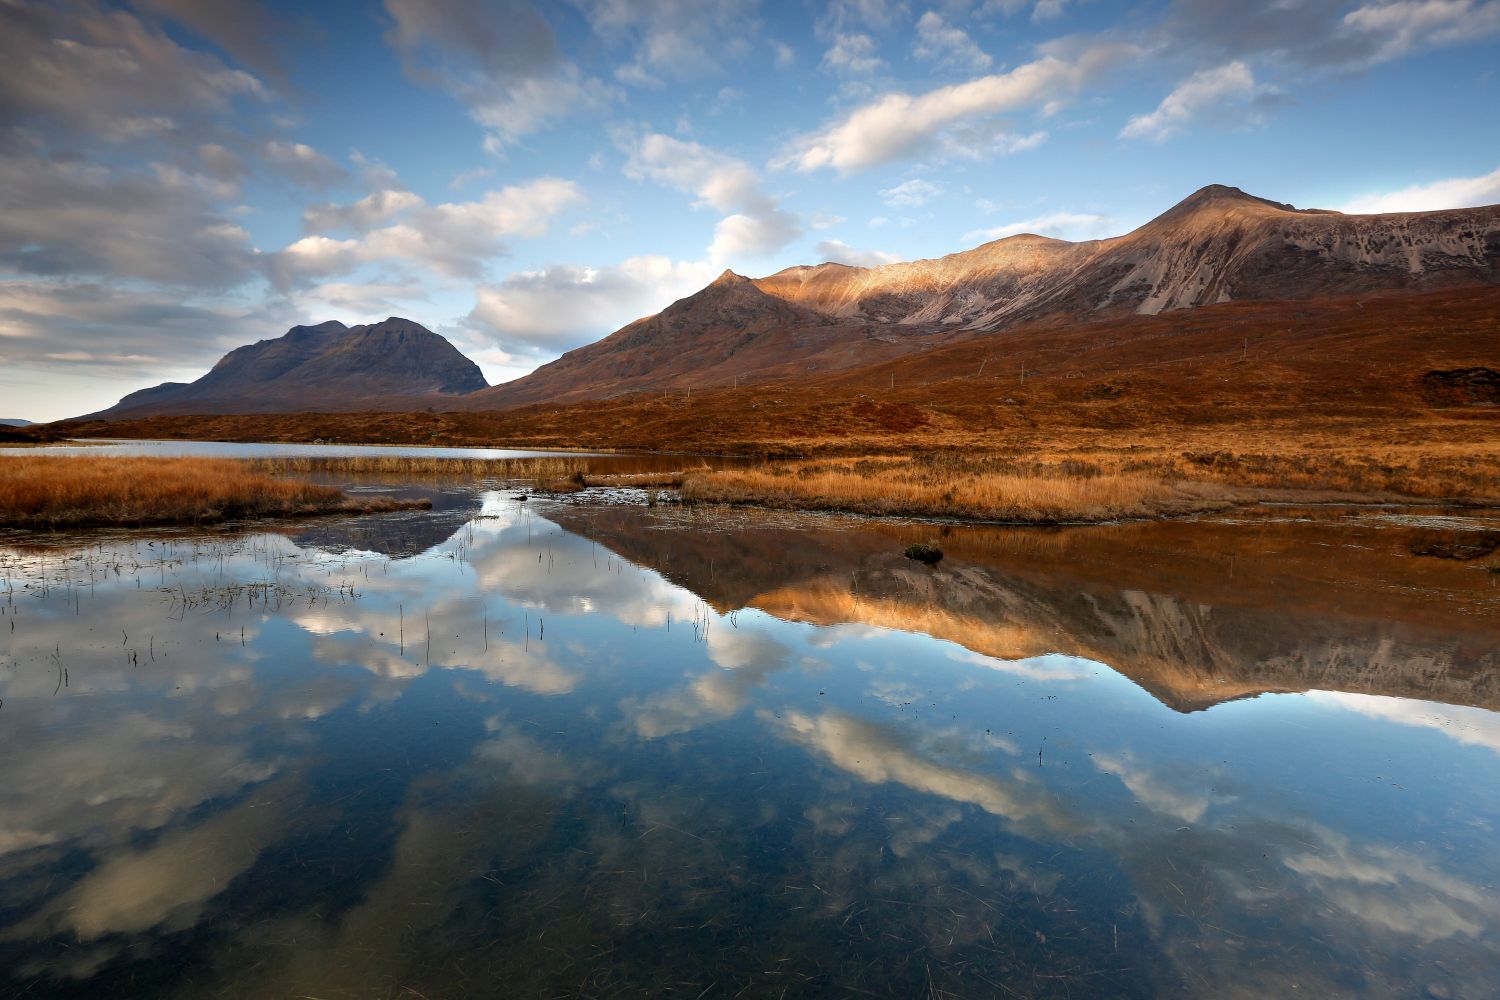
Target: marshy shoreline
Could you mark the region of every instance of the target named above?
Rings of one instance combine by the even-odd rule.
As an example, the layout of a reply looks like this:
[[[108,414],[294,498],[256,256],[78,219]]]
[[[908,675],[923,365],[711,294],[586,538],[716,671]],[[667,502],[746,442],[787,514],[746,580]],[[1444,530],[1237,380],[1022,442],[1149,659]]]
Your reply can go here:
[[[110,527],[201,526],[233,521],[383,513],[431,508],[431,501],[399,499],[375,495],[351,495],[336,487],[277,476],[241,460],[169,457],[77,456],[25,455],[0,459],[0,528],[39,531]]]
[[[0,528],[53,530],[74,527],[200,525],[254,519],[367,514],[421,508],[424,502],[345,493],[335,486],[305,481],[308,477],[494,480],[540,496],[563,497],[597,489],[633,491],[606,497],[604,502],[636,502],[636,491],[643,491],[648,505],[663,502],[705,507],[727,505],[888,518],[1047,526],[1181,518],[1264,504],[1500,507],[1500,472],[1460,449],[1425,447],[1403,450],[1345,447],[1295,448],[1262,439],[1240,450],[1221,440],[1213,447],[1174,448],[1065,443],[1008,450],[948,448],[904,452],[753,460],[721,455],[715,464],[700,454],[676,468],[618,471],[622,455],[473,458],[423,455],[279,456],[188,458],[20,454],[0,461]],[[666,453],[646,453],[639,458],[665,460]]]

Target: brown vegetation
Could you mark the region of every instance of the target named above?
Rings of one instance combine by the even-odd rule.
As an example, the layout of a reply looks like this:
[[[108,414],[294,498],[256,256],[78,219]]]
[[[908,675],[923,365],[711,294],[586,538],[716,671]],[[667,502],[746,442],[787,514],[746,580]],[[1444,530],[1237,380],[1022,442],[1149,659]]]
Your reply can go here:
[[[199,524],[255,518],[367,513],[430,506],[427,502],[398,501],[383,497],[352,497],[333,487],[275,477],[235,460],[191,458],[147,458],[19,455],[0,459],[0,527],[49,529],[122,525]]]
[[[365,442],[732,453],[780,460],[875,455],[940,456],[1007,463],[1080,461],[1125,478],[1115,495],[1100,494],[1102,483],[1066,485],[1067,497],[1090,497],[1085,508],[1130,509],[1205,483],[1247,489],[1367,497],[1392,495],[1475,500],[1500,498],[1500,406],[1487,405],[1476,371],[1500,369],[1500,289],[1471,290],[1310,302],[1237,302],[1159,315],[1012,330],[845,372],[803,376],[794,381],[484,412],[180,417],[59,426],[70,435],[284,441],[327,439]],[[1464,392],[1433,390],[1457,379]]]
[[[912,455],[772,462],[757,467],[700,473],[688,477],[681,492],[689,502],[743,503],[790,509],[843,511],[877,515],[940,516],[1019,523],[1087,522],[1180,515],[1258,501],[1309,502],[1413,500],[1500,504],[1500,462],[1477,462],[1468,448],[1427,446],[1415,455],[1357,444],[1341,449],[1331,441],[1293,454],[1232,450],[1236,439],[1226,434],[1216,441],[1199,436],[1199,449],[1173,452],[1168,441],[1155,448],[1032,449],[1025,456],[945,450]]]
[[[896,458],[838,459],[713,472],[689,477],[682,487],[683,498],[690,502],[750,503],[781,508],[844,511],[876,515],[940,516],[1018,523],[1092,522],[1185,513],[1222,508],[1230,502],[1223,490],[1170,482],[1150,473],[1104,469],[1096,464],[1071,461],[1056,463],[1021,462],[994,456],[967,458],[946,454]]]
[[[571,475],[588,467],[588,458],[558,457],[485,459],[436,457],[421,455],[357,455],[353,456],[275,456],[243,460],[247,466],[257,471],[275,474],[304,474],[317,473],[351,475],[462,477],[468,479],[522,479],[538,481],[555,477]]]

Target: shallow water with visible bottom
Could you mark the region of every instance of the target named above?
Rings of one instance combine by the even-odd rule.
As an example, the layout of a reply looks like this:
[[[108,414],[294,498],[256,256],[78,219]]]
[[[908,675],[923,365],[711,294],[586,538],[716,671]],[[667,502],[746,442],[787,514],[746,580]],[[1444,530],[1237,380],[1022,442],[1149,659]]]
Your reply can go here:
[[[8,540],[0,561],[0,993],[38,996],[449,997],[458,996],[1489,997],[1500,976],[1500,577],[1485,561],[1420,556],[1422,531],[1388,511],[1280,511],[1213,520],[1052,530],[886,523],[848,518],[517,499],[514,489],[446,484],[434,511],[240,530]],[[933,569],[902,558],[906,544],[933,539],[948,555]]]

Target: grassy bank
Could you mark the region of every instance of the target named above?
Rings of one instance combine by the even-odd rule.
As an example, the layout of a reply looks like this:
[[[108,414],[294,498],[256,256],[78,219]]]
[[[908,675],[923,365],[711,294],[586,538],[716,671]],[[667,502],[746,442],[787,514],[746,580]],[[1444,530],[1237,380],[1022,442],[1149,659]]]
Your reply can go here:
[[[1476,459],[1472,450],[1423,448],[1412,454],[1353,445],[1347,453],[1331,450],[1235,450],[1228,434],[1221,442],[1199,441],[1200,449],[1183,451],[1145,447],[1057,449],[1039,444],[1021,453],[948,450],[907,455],[795,461],[689,475],[681,486],[686,502],[754,504],[792,509],[845,511],[875,515],[938,516],[1025,523],[1094,522],[1133,518],[1176,516],[1256,501],[1329,502],[1432,501],[1500,506],[1500,467]]]
[[[426,501],[399,501],[383,497],[348,496],[336,488],[277,477],[236,460],[191,458],[139,458],[76,456],[16,456],[0,460],[0,528],[54,529],[84,527],[214,523],[229,520],[380,512],[426,506]]]
[[[875,515],[940,516],[1023,523],[1089,522],[1176,515],[1225,507],[1233,501],[1226,491],[1208,484],[1175,483],[1145,472],[1110,471],[1084,462],[1022,463],[994,456],[968,458],[925,456],[851,459],[771,465],[752,469],[723,471],[689,476],[681,489],[687,502],[751,503],[792,509],[845,511]]]

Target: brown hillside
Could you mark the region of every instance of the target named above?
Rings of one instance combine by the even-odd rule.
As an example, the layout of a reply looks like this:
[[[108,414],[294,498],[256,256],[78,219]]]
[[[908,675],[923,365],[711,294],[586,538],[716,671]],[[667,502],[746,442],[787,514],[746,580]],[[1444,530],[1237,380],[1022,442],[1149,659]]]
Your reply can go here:
[[[848,371],[757,385],[531,406],[496,412],[309,414],[151,418],[110,424],[66,422],[52,427],[77,435],[265,440],[336,440],[803,454],[964,447],[1013,450],[1061,440],[1139,442],[1162,434],[1176,441],[1270,434],[1303,441],[1334,427],[1340,440],[1390,443],[1421,439],[1480,445],[1496,441],[1500,410],[1481,394],[1433,392],[1450,372],[1500,371],[1500,289],[1483,289],[1298,303],[1239,302],[1075,326],[1033,326]],[[1467,375],[1464,384],[1487,385],[1482,376]]]

